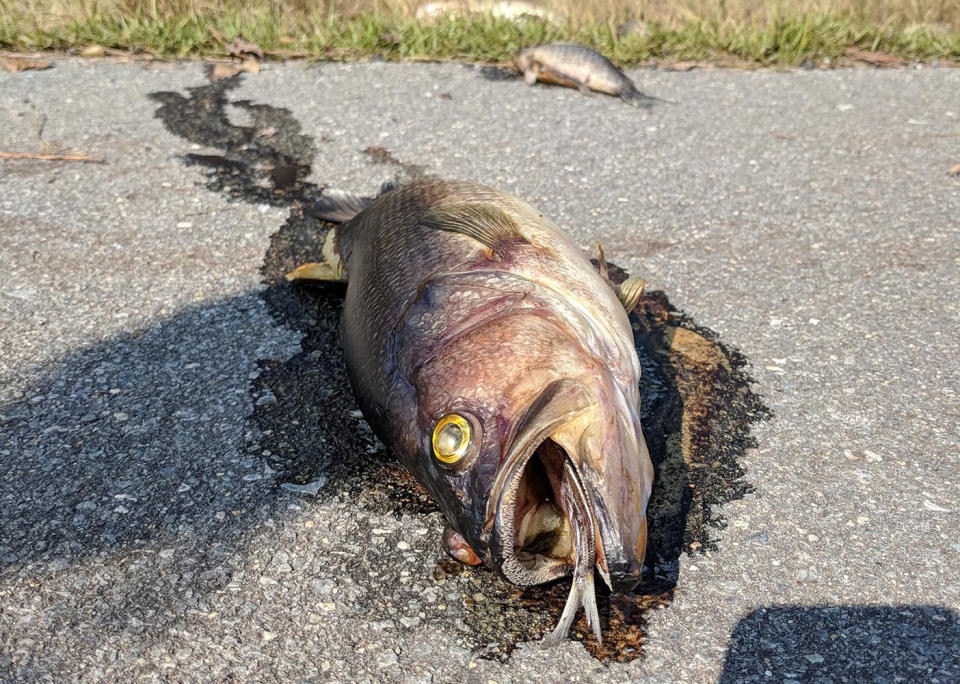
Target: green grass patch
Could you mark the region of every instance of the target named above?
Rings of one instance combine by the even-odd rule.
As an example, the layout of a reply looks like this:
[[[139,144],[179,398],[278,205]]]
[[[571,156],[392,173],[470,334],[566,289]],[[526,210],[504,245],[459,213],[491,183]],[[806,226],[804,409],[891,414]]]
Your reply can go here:
[[[570,40],[594,47],[624,66],[654,59],[771,65],[797,65],[809,60],[838,59],[848,47],[909,59],[960,58],[960,28],[942,23],[874,22],[850,12],[835,14],[807,10],[764,18],[714,13],[705,18],[642,22],[642,30],[620,38],[616,21],[589,19],[558,24],[531,18],[509,20],[476,13],[421,22],[400,11],[367,8],[357,13],[339,13],[331,9],[311,10],[299,5],[288,7],[259,0],[207,8],[201,5],[170,6],[161,11],[156,3],[103,7],[95,2],[63,0],[43,5],[20,0],[0,0],[0,48],[11,50],[69,50],[94,45],[124,50],[144,51],[163,57],[199,57],[224,55],[221,37],[229,41],[238,37],[257,44],[273,57],[348,60],[379,56],[387,60],[420,59],[501,62],[510,60],[520,47],[555,40]]]

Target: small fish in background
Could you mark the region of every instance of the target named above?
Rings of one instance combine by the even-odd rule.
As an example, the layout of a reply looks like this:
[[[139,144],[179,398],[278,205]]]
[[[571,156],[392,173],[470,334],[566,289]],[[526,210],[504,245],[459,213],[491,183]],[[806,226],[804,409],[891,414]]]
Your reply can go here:
[[[614,591],[629,592],[641,579],[647,536],[646,510],[654,474],[640,425],[639,364],[628,316],[643,292],[641,278],[612,285],[601,252],[599,270],[556,225],[524,201],[484,186],[463,182],[417,181],[370,200],[327,189],[310,210],[311,215],[339,223],[325,237],[321,262],[304,264],[286,276],[291,280],[347,280],[341,328],[346,366],[359,406],[373,430],[433,497],[447,518],[445,544],[450,555],[466,565],[486,564],[517,585],[534,585],[572,576],[572,587],[558,625],[545,643],[563,640],[581,606],[598,641],[602,638],[594,590],[595,570]]]
[[[516,69],[522,73],[526,82],[531,86],[538,81],[577,88],[584,92],[591,90],[617,96],[635,107],[651,108],[656,102],[667,102],[641,93],[632,81],[617,68],[611,61],[595,50],[573,43],[555,42],[520,50],[515,59]]]

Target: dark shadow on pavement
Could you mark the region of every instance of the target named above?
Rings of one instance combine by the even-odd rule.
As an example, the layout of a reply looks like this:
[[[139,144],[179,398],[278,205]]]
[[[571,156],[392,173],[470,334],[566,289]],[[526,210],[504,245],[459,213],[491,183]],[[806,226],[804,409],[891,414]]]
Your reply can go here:
[[[942,606],[920,605],[883,606],[774,606],[754,610],[739,622],[732,635],[720,683],[728,684],[757,681],[852,682],[960,682],[960,615]]]
[[[0,555],[6,574],[38,560],[58,568],[95,552],[110,552],[152,544],[163,537],[182,545],[200,544],[214,555],[242,529],[259,520],[275,498],[273,480],[265,473],[258,443],[244,424],[251,404],[249,372],[256,371],[251,359],[270,355],[277,336],[269,330],[257,292],[185,310],[144,331],[122,335],[67,355],[34,375],[35,380],[19,388],[22,398],[0,405],[0,451],[3,455],[4,475],[0,480]]]

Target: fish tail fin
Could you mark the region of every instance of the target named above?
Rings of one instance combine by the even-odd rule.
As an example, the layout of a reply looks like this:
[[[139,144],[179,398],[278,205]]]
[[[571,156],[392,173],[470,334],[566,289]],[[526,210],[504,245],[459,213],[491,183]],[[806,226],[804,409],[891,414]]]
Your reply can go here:
[[[362,196],[330,188],[324,188],[320,197],[316,198],[312,205],[303,210],[307,215],[334,223],[342,223],[348,221],[365,209],[375,198]]]
[[[664,104],[675,104],[674,102],[651,96],[644,94],[634,87],[623,91],[619,95],[622,100],[635,107],[649,109],[659,103]]]
[[[334,223],[342,223],[350,220],[362,211],[379,197],[395,189],[397,184],[391,180],[383,184],[375,196],[371,197],[359,195],[332,188],[325,188],[321,191],[321,195],[308,207],[304,211],[307,215]]]

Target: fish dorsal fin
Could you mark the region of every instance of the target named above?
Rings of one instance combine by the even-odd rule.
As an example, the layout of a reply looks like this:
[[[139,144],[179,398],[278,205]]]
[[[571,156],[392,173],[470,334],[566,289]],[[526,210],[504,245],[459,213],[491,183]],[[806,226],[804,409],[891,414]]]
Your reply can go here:
[[[637,305],[643,293],[645,282],[644,278],[635,277],[631,277],[621,283],[613,287],[626,312],[632,311]]]
[[[487,246],[499,256],[503,256],[506,250],[512,245],[518,243],[528,243],[515,220],[505,211],[491,204],[477,203],[471,203],[432,207],[421,220],[420,224],[427,228],[462,234],[470,237]]]
[[[605,258],[605,254],[601,244],[598,240],[596,243],[597,253],[597,267],[599,274],[605,281],[610,282],[609,279],[608,266]]]

